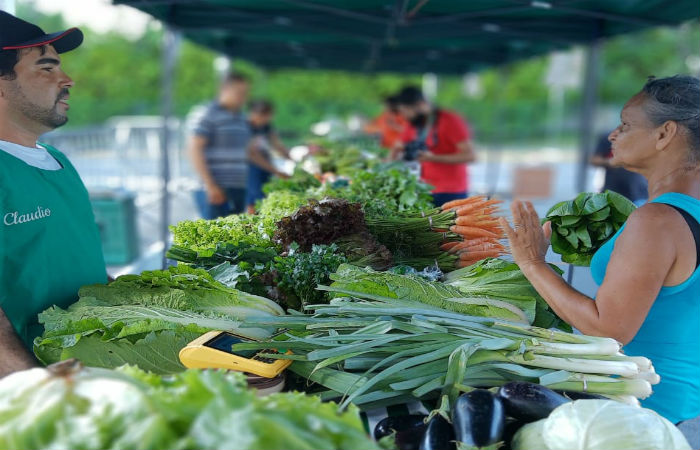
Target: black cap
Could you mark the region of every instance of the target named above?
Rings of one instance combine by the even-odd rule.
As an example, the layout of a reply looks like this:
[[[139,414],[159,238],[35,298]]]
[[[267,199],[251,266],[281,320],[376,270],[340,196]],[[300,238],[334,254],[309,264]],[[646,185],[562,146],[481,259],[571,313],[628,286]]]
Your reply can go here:
[[[4,11],[0,11],[0,51],[36,47],[51,44],[59,54],[75,49],[83,42],[83,33],[77,28],[71,28],[64,31],[47,34],[39,27],[16,17]]]

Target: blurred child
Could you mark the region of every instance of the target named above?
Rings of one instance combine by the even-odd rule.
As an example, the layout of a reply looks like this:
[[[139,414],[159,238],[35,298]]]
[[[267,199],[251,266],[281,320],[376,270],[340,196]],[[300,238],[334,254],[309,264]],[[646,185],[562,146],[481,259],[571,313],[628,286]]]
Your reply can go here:
[[[248,174],[246,192],[247,213],[255,213],[255,203],[264,197],[262,186],[274,175],[284,178],[289,176],[277,170],[272,161],[272,150],[278,151],[284,158],[289,158],[289,153],[274,130],[271,123],[274,113],[274,109],[272,103],[266,100],[254,100],[249,107],[248,120],[252,136],[248,148]]]

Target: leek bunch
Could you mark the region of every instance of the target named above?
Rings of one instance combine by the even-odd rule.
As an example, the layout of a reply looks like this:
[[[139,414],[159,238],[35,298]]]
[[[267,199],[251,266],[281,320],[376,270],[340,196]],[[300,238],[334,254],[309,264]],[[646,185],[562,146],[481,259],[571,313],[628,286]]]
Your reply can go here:
[[[332,301],[330,305],[312,305],[313,315],[295,315],[279,317],[254,317],[246,320],[247,326],[278,326],[289,330],[280,340],[233,345],[234,350],[275,348],[291,349],[292,355],[269,353],[268,357],[294,360],[290,370],[328,389],[325,398],[343,398],[342,408],[352,403],[367,409],[448,395],[452,401],[462,392],[477,387],[493,387],[517,380],[539,383],[552,389],[594,393],[633,403],[651,395],[651,385],[660,382],[649,359],[620,354],[621,345],[613,339],[580,335],[492,318],[459,314],[411,301],[359,302],[344,298]]]

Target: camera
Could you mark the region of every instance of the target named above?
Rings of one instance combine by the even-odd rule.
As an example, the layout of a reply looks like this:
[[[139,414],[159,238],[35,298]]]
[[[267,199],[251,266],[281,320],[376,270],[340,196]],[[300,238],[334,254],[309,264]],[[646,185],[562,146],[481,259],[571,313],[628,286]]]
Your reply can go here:
[[[405,144],[403,156],[403,160],[409,162],[416,161],[420,153],[428,150],[425,140],[416,139]]]

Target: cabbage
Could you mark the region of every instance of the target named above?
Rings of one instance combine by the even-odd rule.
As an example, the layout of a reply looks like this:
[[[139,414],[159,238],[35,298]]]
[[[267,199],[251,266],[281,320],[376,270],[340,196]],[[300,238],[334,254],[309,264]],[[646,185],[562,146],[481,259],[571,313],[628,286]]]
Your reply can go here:
[[[116,370],[82,367],[73,359],[46,368],[36,368],[12,374],[0,380],[0,450],[61,449],[84,450],[119,449],[131,450],[196,449],[200,450],[337,449],[379,450],[366,434],[355,406],[340,414],[336,403],[321,403],[320,398],[299,393],[280,393],[261,398],[246,386],[245,376],[239,373],[210,370],[191,370],[165,377],[143,371],[133,366],[123,366]]]
[[[670,422],[651,410],[632,406],[611,400],[580,400],[562,405],[554,410],[548,418],[529,424],[520,429],[513,439],[512,446],[513,450],[644,450],[690,450],[690,446],[680,431]]]

